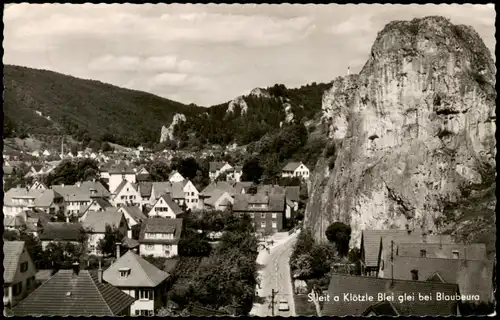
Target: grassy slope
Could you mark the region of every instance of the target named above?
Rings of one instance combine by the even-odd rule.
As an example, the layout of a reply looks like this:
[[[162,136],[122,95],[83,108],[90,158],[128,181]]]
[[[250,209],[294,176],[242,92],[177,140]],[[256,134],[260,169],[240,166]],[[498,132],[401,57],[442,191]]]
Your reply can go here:
[[[125,89],[91,80],[85,80],[49,71],[7,65],[4,67],[5,91],[4,98],[5,132],[7,136],[12,129],[14,137],[24,133],[46,135],[65,133],[72,135],[78,139],[88,138],[98,140],[106,140],[126,145],[138,144],[142,142],[158,141],[162,125],[169,125],[174,113],[181,112],[188,115],[197,113],[206,109],[199,107],[189,106],[143,92]],[[34,111],[40,111],[44,117],[37,115]],[[50,116],[51,120],[46,120],[44,116]]]

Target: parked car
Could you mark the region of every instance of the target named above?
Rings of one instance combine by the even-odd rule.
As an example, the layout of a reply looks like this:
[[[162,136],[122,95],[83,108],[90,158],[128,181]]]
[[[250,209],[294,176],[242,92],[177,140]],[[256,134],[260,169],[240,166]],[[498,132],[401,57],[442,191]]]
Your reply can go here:
[[[282,300],[279,301],[279,306],[278,310],[281,311],[289,311],[289,306],[287,300],[282,299]]]

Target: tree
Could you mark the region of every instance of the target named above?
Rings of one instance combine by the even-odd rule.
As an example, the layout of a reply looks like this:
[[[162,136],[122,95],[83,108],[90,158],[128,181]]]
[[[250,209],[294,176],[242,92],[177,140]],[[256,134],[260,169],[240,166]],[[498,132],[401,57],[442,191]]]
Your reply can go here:
[[[116,244],[121,243],[124,237],[122,233],[115,227],[111,227],[108,223],[105,228],[105,234],[104,238],[99,240],[97,245],[97,249],[104,255],[116,257]]]
[[[351,227],[341,222],[333,222],[327,229],[325,233],[326,236],[329,241],[336,244],[337,251],[341,257],[345,257],[348,253],[349,249],[349,245],[351,233]]]
[[[181,175],[187,179],[191,180],[195,178],[197,175],[197,171],[201,169],[199,165],[196,160],[192,157],[188,157],[190,158],[185,158],[180,160],[180,161],[176,167],[176,169]]]
[[[113,149],[109,143],[107,142],[102,142],[102,144],[100,146],[100,150],[103,152],[113,151]]]
[[[186,237],[180,239],[179,244],[179,255],[182,256],[199,256],[197,257],[209,256],[212,248],[209,242],[205,240],[203,235],[196,233],[191,233]]]
[[[146,255],[141,256],[147,261],[157,267],[158,269],[163,270],[165,269],[165,262],[169,259],[165,257],[155,257],[153,254],[145,256]]]
[[[264,171],[264,170],[260,165],[259,159],[255,157],[252,158],[245,162],[242,168],[242,172],[241,181],[251,181],[258,184],[259,183],[261,178]]]
[[[60,184],[65,184],[70,185],[74,184],[79,181],[84,181],[96,179],[100,177],[99,167],[97,161],[92,159],[74,159],[72,160],[65,160],[58,165],[47,177],[45,181],[47,185]]]
[[[80,261],[82,254],[82,249],[80,245],[76,245],[72,243],[68,242],[53,242],[48,244],[43,252],[44,260],[44,268],[51,268],[55,272],[60,269],[66,269],[70,268],[75,261]]]
[[[152,181],[168,181],[168,178],[171,172],[172,171],[170,167],[166,162],[162,161],[155,161],[151,163],[147,169],[150,174]]]

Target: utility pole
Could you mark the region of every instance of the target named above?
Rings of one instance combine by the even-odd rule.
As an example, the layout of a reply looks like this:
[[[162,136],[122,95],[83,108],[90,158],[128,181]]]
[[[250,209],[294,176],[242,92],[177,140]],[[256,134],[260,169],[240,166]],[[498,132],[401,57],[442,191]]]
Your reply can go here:
[[[391,240],[391,284],[393,287],[394,283],[394,265],[393,261],[394,259],[393,252],[393,248],[394,242],[395,241]]]
[[[272,316],[276,315],[275,314],[274,306],[275,304],[275,300],[274,302],[275,295],[276,295],[280,292],[273,290],[275,289],[272,289],[271,298],[271,304]]]

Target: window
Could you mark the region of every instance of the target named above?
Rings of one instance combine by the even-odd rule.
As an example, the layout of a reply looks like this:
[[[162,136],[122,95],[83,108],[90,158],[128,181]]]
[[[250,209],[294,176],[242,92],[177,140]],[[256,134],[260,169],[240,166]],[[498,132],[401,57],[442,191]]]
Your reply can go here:
[[[32,283],[30,282],[32,281],[31,277],[29,278],[27,278],[26,283],[26,287],[29,288],[30,288]]]
[[[275,219],[277,218],[277,213],[273,212],[275,213],[272,213],[272,218]]]
[[[191,192],[191,196],[194,196],[194,192]]]
[[[418,279],[418,270],[414,269],[412,271],[411,269],[412,279],[412,280],[417,281]]]
[[[4,297],[8,297],[9,295],[9,287],[4,287]]]
[[[90,245],[90,250],[91,252],[95,252],[96,250],[96,246],[94,245]]]
[[[130,268],[124,267],[126,268],[121,268],[119,269],[120,277],[123,278],[127,278],[129,276],[130,272]]]
[[[146,250],[150,251],[154,250],[154,245],[146,245]]]
[[[452,253],[453,260],[454,259],[459,259],[459,254],[458,250],[454,250]]]
[[[28,269],[28,262],[22,262],[20,266],[21,272],[22,273],[26,272]]]
[[[171,246],[169,245],[165,245],[164,243],[163,248],[163,250],[166,251],[170,251],[171,250]]]
[[[250,214],[251,219],[252,218],[254,218],[254,213],[252,211]]]
[[[138,295],[140,300],[151,300],[152,296],[150,290],[146,289],[139,289],[139,295]]]
[[[266,223],[267,222],[263,221],[261,223],[261,228],[265,228],[266,227]]]
[[[261,218],[265,218],[265,213],[261,213]]]
[[[272,228],[277,228],[277,224],[274,220],[272,223]]]
[[[18,296],[22,291],[22,282],[20,282],[13,285],[13,296]]]
[[[425,258],[426,256],[426,250],[420,250],[420,257]]]

